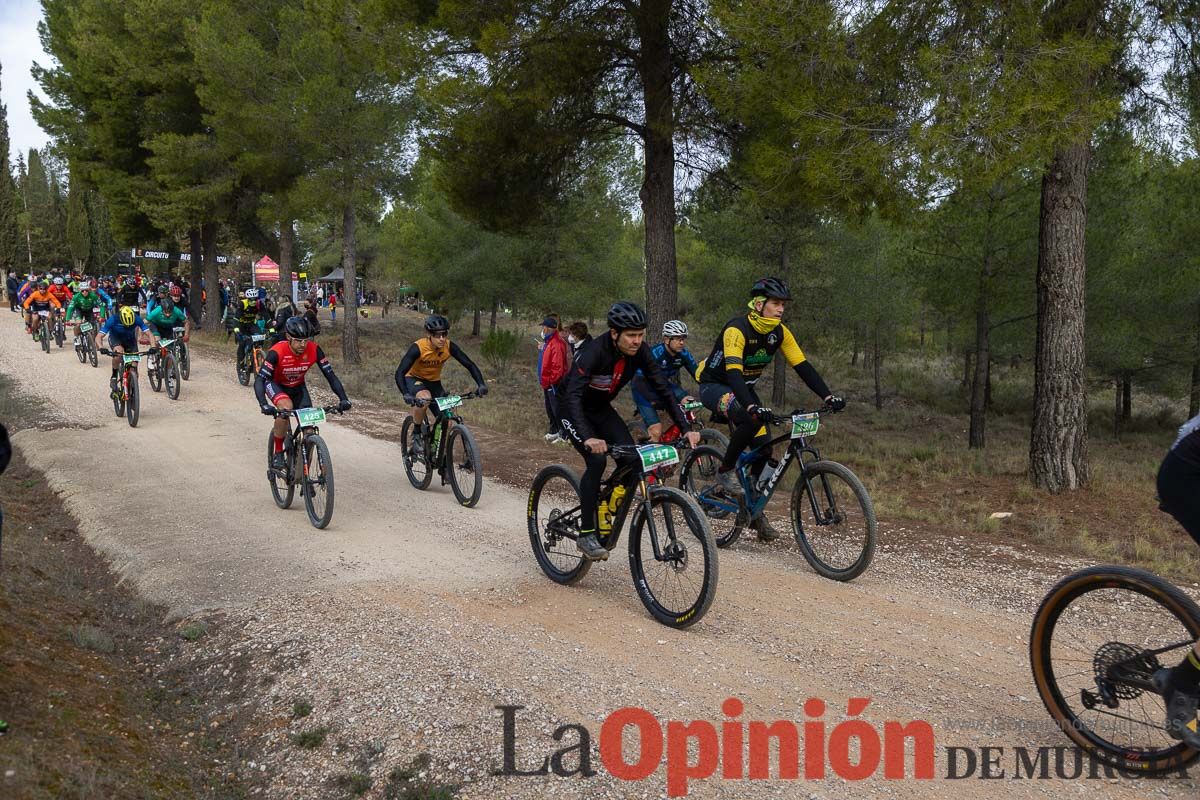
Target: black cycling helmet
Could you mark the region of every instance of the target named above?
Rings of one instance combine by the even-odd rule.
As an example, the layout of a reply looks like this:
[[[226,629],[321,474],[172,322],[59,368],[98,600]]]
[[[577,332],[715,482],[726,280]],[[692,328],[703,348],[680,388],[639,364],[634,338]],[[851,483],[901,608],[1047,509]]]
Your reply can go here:
[[[450,325],[449,320],[444,316],[433,314],[426,318],[424,326],[426,331],[430,333],[439,332],[448,332]]]
[[[609,310],[607,316],[607,322],[609,327],[618,331],[633,329],[645,329],[647,325],[646,315],[642,308],[636,304],[628,301],[616,301]]]
[[[306,339],[312,336],[311,329],[309,323],[305,318],[298,316],[292,316],[285,321],[284,329],[285,334],[289,337],[299,339]]]
[[[772,277],[765,277],[756,281],[751,291],[751,297],[765,297],[769,299],[786,300],[792,300],[791,296],[787,286],[782,280]]]

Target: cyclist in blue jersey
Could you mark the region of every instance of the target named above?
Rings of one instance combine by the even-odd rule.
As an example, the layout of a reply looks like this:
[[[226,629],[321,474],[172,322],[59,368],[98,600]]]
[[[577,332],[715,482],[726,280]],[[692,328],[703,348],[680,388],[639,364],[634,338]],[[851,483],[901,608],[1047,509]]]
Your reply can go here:
[[[680,320],[670,320],[663,325],[663,341],[651,348],[651,356],[666,379],[677,402],[681,403],[691,398],[680,384],[678,373],[684,367],[689,375],[694,376],[698,368],[698,364],[686,346],[688,335],[687,325]],[[639,369],[631,384],[632,398],[639,413],[646,425],[650,441],[659,442],[663,428],[658,412],[667,410]]]

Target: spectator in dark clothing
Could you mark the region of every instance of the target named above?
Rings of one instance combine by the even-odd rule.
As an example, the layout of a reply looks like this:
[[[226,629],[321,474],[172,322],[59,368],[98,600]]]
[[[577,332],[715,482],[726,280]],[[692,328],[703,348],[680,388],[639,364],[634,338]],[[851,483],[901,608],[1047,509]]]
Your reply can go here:
[[[572,360],[583,345],[592,338],[589,334],[587,325],[581,321],[575,321],[568,329],[569,334],[567,341],[572,349],[570,355]]]
[[[6,281],[6,291],[10,306],[10,311],[15,312],[19,311],[17,307],[18,303],[17,296],[20,288],[20,284],[14,272],[9,271]]]

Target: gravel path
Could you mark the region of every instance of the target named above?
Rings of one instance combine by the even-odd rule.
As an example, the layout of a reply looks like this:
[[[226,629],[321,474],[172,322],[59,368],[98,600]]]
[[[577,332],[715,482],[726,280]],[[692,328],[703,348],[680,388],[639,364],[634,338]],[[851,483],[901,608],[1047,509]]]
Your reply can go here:
[[[1012,776],[1015,746],[1065,746],[1035,695],[1026,659],[1028,625],[1037,601],[1055,579],[1079,564],[964,538],[922,542],[917,532],[886,527],[872,569],[848,586],[814,576],[792,544],[744,542],[721,554],[721,585],[709,616],[687,632],[656,625],[634,595],[625,558],[613,558],[575,587],[560,587],[543,578],[529,550],[523,493],[489,481],[477,509],[461,509],[446,488],[420,493],[408,487],[394,444],[363,435],[336,421],[323,427],[337,471],[335,519],[325,532],[310,528],[299,499],[288,512],[275,508],[263,477],[267,420],[258,414],[250,389],[237,385],[231,364],[199,357],[177,403],[144,388],[142,419],[135,430],[113,415],[107,396],[107,370],[81,366],[69,348],[44,355],[31,345],[14,321],[0,327],[0,362],[26,393],[41,399],[54,423],[18,434],[15,442],[65,500],[87,536],[143,592],[181,617],[219,615],[222,623],[193,646],[193,656],[256,714],[260,768],[273,776],[271,797],[335,798],[334,776],[361,773],[374,779],[366,797],[385,797],[391,771],[425,752],[432,758],[423,775],[462,785],[460,797],[661,797],[666,793],[665,769],[636,784],[611,777],[597,759],[601,722],[621,706],[641,706],[662,720],[723,720],[722,701],[735,696],[746,704],[741,720],[806,720],[805,700],[824,698],[827,732],[844,718],[848,697],[872,698],[862,717],[872,722],[926,720],[933,724],[938,747],[936,780],[710,780],[691,783],[691,797],[926,797],[951,793],[968,797],[1195,797],[1194,780],[945,780],[945,747],[1009,747],[1003,766]],[[517,757],[524,769],[578,738],[550,739],[557,726],[578,722],[592,733],[594,778],[500,777],[502,729],[498,705],[519,705]],[[327,727],[325,741],[311,750],[296,745],[294,735]],[[311,701],[311,715],[293,718],[297,699]]]

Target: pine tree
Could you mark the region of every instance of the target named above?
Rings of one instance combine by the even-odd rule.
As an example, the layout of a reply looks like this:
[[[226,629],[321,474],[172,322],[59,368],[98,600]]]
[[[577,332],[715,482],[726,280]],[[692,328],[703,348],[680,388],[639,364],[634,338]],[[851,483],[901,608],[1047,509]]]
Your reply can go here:
[[[10,143],[6,107],[0,103],[0,266],[6,274],[18,265],[20,253],[19,242],[20,230],[18,220],[20,205],[16,184],[13,179],[10,158]]]

